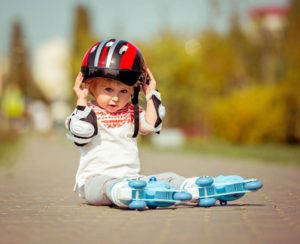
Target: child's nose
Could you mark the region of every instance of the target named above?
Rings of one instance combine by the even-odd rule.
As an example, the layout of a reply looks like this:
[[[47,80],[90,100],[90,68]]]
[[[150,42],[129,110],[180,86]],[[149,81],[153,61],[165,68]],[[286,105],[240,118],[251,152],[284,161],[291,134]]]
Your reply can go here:
[[[119,100],[118,96],[113,96],[112,99],[115,103],[116,102]]]

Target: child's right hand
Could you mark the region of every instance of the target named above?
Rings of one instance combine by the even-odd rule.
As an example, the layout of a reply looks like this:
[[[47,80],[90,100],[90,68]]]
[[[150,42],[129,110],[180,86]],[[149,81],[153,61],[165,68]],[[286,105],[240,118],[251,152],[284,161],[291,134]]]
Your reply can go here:
[[[77,97],[77,105],[80,106],[87,106],[87,101],[89,93],[89,84],[87,83],[82,83],[83,79],[84,78],[82,73],[80,72],[79,72],[76,78],[75,83],[73,89]]]
[[[156,81],[152,73],[148,67],[147,70],[147,74],[149,77],[149,82],[147,85],[146,83],[142,85],[142,91],[144,92],[144,96],[145,95],[151,91],[155,90],[156,88]]]

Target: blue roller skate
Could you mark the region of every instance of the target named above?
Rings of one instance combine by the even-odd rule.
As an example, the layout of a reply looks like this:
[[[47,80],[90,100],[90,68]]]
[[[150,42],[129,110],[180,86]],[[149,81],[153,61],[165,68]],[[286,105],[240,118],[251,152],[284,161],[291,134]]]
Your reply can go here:
[[[240,176],[235,175],[227,176],[222,175],[215,178],[209,177],[209,176],[194,178],[187,179],[182,186],[181,189],[191,193],[193,200],[198,201],[199,206],[204,207],[210,207],[216,204],[217,200],[221,203],[219,204],[223,206],[227,205],[227,202],[236,200],[244,196],[247,192],[251,192],[259,190],[263,186],[262,182],[256,179],[244,179]]]
[[[159,207],[169,207],[179,202],[191,200],[193,196],[189,193],[184,191],[178,190],[174,187],[165,182],[159,181],[153,176],[148,182],[141,180],[135,180],[123,181],[115,184],[112,188],[110,193],[110,197],[113,202],[118,206],[122,208],[127,208],[132,209],[143,210],[147,208],[152,209]]]

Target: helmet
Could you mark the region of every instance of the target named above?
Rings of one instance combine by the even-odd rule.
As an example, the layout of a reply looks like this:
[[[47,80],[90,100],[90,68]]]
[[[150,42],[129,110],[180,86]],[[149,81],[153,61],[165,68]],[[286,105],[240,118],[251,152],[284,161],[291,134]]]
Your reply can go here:
[[[132,86],[138,83],[147,81],[147,75],[145,63],[143,56],[139,49],[131,43],[124,40],[110,39],[108,40],[104,40],[96,43],[90,47],[84,56],[81,67],[81,71],[83,74],[85,80],[95,77],[101,77],[113,79],[118,80],[127,85]]]
[[[97,77],[101,77],[108,78],[120,81],[125,84],[130,86],[134,86],[134,91],[132,97],[132,103],[134,106],[134,130],[133,137],[137,136],[139,129],[139,114],[138,97],[140,89],[140,84],[149,83],[150,78],[146,70],[145,62],[142,54],[138,48],[131,43],[125,40],[109,39],[98,42],[91,46],[86,53],[83,59],[81,67],[81,71],[84,77],[84,81],[90,78]]]

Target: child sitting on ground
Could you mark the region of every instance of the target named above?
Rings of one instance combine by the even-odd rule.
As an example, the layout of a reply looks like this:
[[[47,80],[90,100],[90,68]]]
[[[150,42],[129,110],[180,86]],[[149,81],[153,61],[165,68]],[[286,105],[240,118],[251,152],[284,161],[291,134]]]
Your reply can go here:
[[[76,184],[74,190],[90,204],[95,205],[116,205],[120,207],[128,207],[128,202],[121,201],[122,189],[129,189],[128,180],[135,179],[149,181],[152,176],[146,176],[140,175],[140,163],[136,138],[137,134],[159,133],[162,127],[165,110],[161,102],[161,95],[156,89],[156,81],[151,72],[146,66],[143,56],[138,48],[129,42],[122,40],[111,39],[99,42],[90,47],[83,59],[81,70],[76,79],[74,88],[77,98],[77,105],[74,111],[66,120],[66,126],[70,133],[68,137],[80,148],[80,162],[76,176]],[[197,177],[187,179],[174,173],[162,173],[155,175],[157,181],[165,182],[176,189],[186,190],[193,187],[198,189],[195,182]],[[138,95],[141,88],[146,99],[146,110],[138,105]],[[193,198],[198,199],[200,194],[193,192]],[[89,95],[93,97],[92,101],[87,100]],[[129,199],[131,192],[127,191]],[[239,176],[238,180],[243,179]]]

